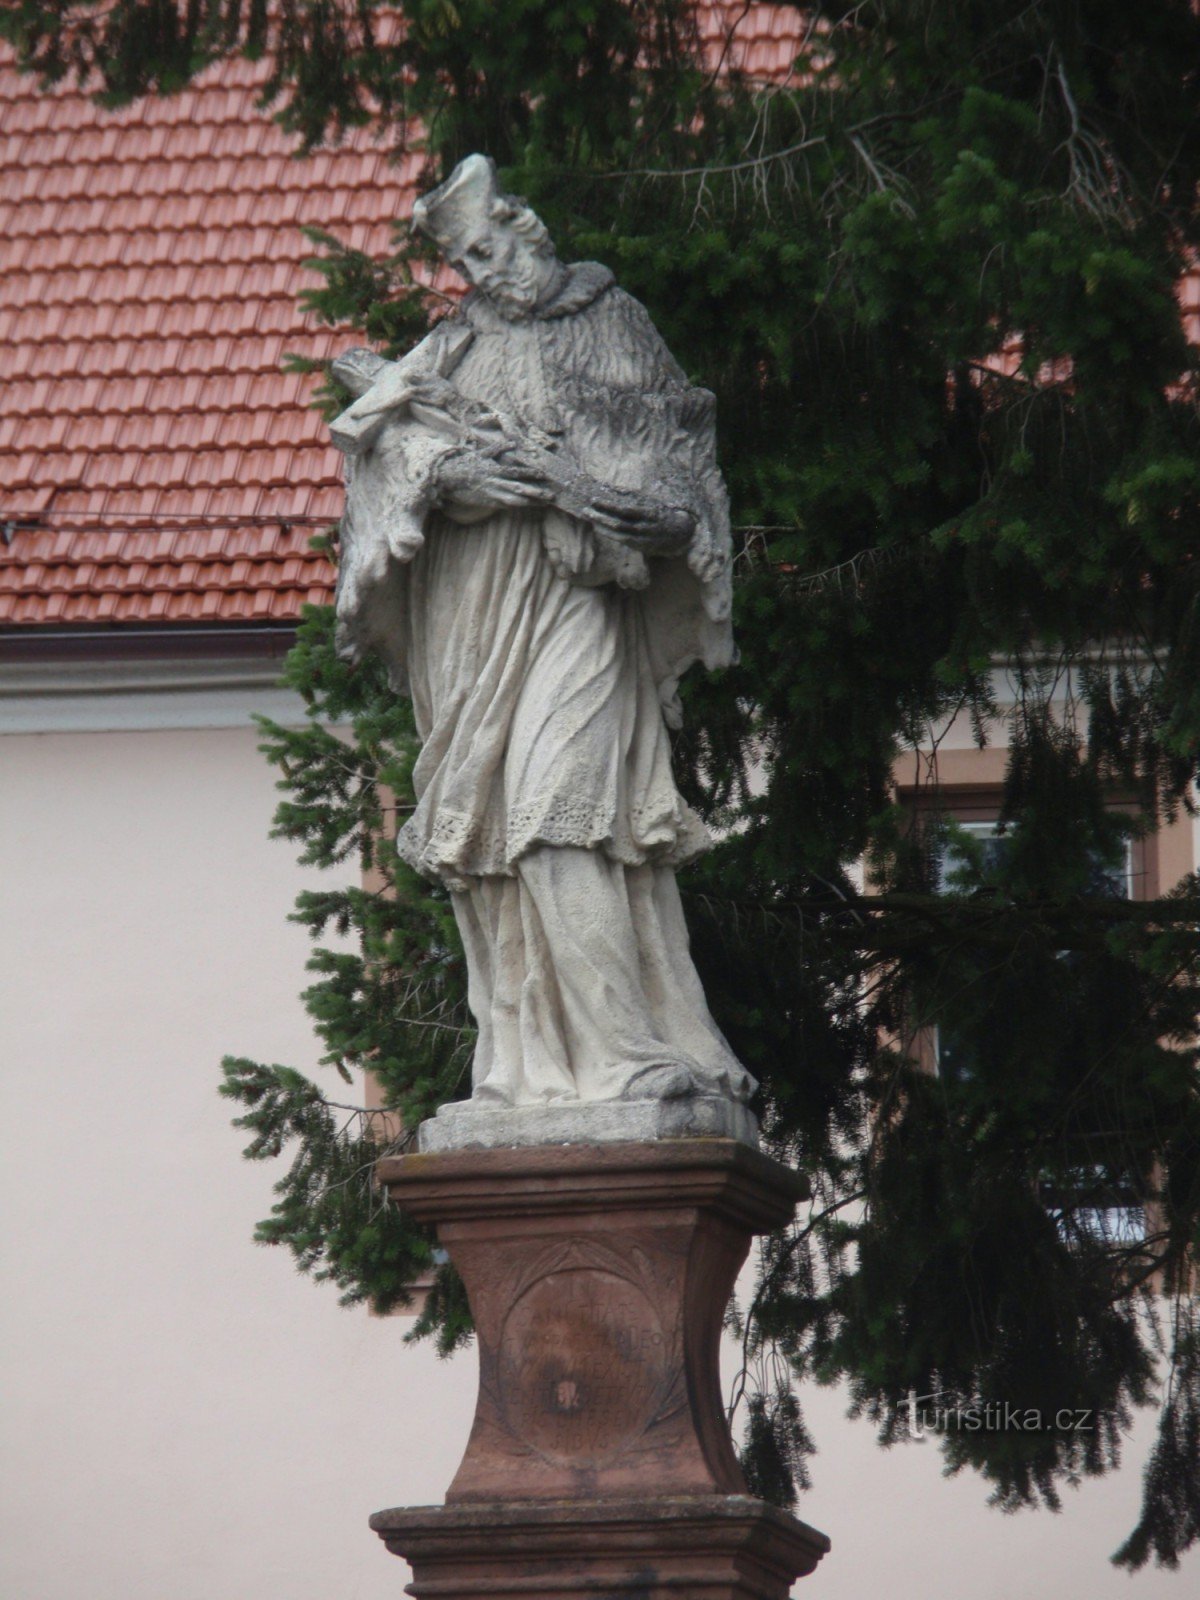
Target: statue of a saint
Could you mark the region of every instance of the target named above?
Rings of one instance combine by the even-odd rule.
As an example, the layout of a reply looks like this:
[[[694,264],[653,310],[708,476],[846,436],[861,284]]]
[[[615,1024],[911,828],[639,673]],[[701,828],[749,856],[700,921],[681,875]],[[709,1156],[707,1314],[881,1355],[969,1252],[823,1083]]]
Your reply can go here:
[[[398,836],[403,858],[450,889],[469,964],[469,1001],[479,1027],[472,1101],[494,1107],[716,1095],[743,1102],[754,1087],[711,1018],[690,956],[674,870],[707,847],[706,831],[673,784],[667,727],[678,722],[677,678],[695,659],[717,667],[731,659],[728,502],[715,458],[713,396],[689,384],[643,310],[598,263],[561,264],[543,224],[523,201],[500,192],[492,161],[476,154],[416,205],[413,220],[474,289],[404,360],[390,364],[364,351],[349,352],[336,369],[359,398],[332,426],[347,459],[347,500],[337,607],[342,653],[380,652],[397,688],[411,695],[423,748],[414,775],[418,805]]]

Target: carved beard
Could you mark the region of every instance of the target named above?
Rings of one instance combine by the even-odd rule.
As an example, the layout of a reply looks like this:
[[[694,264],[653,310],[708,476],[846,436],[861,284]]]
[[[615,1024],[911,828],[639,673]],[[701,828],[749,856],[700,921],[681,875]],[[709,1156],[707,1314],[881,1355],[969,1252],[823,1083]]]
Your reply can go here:
[[[561,275],[561,270],[552,274],[548,282],[544,278],[545,256],[521,252],[506,268],[505,274],[483,292],[499,313],[510,320],[521,320],[530,316],[540,300],[553,291]]]

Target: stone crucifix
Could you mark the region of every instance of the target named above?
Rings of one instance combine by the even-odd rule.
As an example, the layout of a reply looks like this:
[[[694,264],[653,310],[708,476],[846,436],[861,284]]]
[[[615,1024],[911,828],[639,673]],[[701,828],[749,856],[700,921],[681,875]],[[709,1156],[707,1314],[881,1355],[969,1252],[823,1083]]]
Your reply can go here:
[[[755,1086],[712,1020],[691,957],[674,872],[708,846],[707,832],[672,780],[668,730],[679,719],[678,678],[697,659],[714,668],[731,660],[729,501],[716,463],[713,395],[689,383],[641,307],[598,263],[562,264],[543,224],[524,201],[501,192],[492,161],[474,154],[415,206],[413,224],[473,286],[465,301],[399,363],[353,350],[334,368],[358,397],[331,429],[348,462],[337,613],[339,649],[353,660],[369,650],[383,655],[396,688],[411,695],[423,747],[413,775],[418,805],[398,836],[402,857],[450,890],[468,962],[470,1005],[478,1025],[470,1112],[596,1107],[614,1102],[676,1108],[671,1130],[751,1134],[744,1106]],[[700,1106],[717,1107],[715,1123],[688,1126]]]

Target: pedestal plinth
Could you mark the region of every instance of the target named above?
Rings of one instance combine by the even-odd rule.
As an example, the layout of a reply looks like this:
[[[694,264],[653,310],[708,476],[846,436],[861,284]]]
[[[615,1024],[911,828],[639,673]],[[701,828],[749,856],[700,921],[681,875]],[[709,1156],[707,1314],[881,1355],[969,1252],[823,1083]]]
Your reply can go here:
[[[786,1222],[806,1190],[795,1174],[744,1144],[723,1138],[661,1141],[452,1151],[383,1159],[377,1171],[392,1197],[417,1219],[431,1221],[464,1279],[476,1324],[481,1369],[477,1410],[466,1453],[442,1506],[381,1512],[371,1522],[391,1550],[410,1559],[417,1597],[622,1595],[782,1600],[795,1577],[811,1571],[829,1542],[802,1523],[747,1496],[725,1419],[718,1372],[723,1313],[752,1236]]]

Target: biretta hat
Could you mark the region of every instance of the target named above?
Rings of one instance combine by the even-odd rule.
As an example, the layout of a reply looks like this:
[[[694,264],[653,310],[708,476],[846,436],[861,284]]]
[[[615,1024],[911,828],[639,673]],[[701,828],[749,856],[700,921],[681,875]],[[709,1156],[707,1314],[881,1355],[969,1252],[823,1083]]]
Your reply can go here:
[[[503,198],[498,183],[495,164],[489,157],[476,153],[465,158],[456,166],[447,180],[417,201],[412,212],[412,230],[430,237],[440,248],[445,249],[474,231],[484,228],[491,222],[495,202]]]

